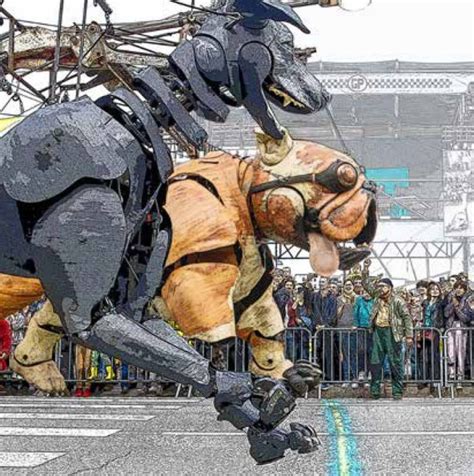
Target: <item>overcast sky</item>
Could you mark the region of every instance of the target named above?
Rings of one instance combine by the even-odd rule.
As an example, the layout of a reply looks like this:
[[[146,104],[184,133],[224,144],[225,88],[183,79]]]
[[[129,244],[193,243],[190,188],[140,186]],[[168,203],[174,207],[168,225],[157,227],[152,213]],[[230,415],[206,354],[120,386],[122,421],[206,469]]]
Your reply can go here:
[[[391,59],[423,61],[474,61],[474,0],[373,0],[372,5],[364,11],[356,13],[348,13],[337,8],[323,9],[317,6],[301,8],[297,10],[311,30],[311,35],[296,33],[298,46],[316,46],[319,54],[313,58],[329,61],[365,61]],[[128,21],[158,19],[184,9],[164,0],[108,0],[114,10],[113,21],[119,22]],[[56,23],[59,0],[5,0],[4,6],[19,18],[52,23]],[[83,0],[65,0],[65,23],[80,22]],[[91,6],[89,18],[103,20],[98,8],[92,8],[93,0],[88,0]],[[205,5],[210,2],[197,0],[197,5]]]

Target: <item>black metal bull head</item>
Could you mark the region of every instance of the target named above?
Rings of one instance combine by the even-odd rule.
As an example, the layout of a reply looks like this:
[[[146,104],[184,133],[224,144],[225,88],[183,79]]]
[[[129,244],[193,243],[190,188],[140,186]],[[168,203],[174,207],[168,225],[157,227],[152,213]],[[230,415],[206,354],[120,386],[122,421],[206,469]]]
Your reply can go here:
[[[331,97],[296,55],[292,33],[282,22],[290,23],[305,32],[309,32],[292,8],[278,0],[227,0],[222,7],[209,17],[192,40],[181,45],[171,56],[171,63],[190,84],[193,92],[197,97],[197,110],[208,119],[224,121],[228,113],[227,105],[244,106],[264,131],[276,139],[282,139],[283,133],[269,105],[268,100],[287,112],[309,114],[324,108]]]

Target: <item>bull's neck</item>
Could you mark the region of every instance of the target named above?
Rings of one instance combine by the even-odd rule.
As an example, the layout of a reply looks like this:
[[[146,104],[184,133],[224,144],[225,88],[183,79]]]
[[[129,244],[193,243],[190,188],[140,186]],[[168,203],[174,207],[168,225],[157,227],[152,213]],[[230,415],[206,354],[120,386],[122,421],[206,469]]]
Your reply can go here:
[[[248,201],[257,235],[261,240],[269,240],[284,244],[291,244],[305,248],[307,247],[303,233],[297,231],[299,224],[296,214],[294,205],[291,200],[291,192],[274,194],[267,192],[252,193],[252,188],[269,182],[275,179],[270,173],[262,168],[258,159],[248,159],[243,162],[247,165],[240,175],[240,183],[243,184],[243,192],[248,194]]]

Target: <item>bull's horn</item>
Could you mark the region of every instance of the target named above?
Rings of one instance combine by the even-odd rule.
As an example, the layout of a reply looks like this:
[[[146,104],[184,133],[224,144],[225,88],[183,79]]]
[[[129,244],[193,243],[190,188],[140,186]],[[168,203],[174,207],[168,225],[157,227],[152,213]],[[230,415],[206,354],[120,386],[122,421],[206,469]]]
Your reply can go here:
[[[281,140],[275,139],[264,132],[261,128],[256,128],[255,130],[257,145],[262,163],[268,166],[273,166],[278,164],[286,157],[293,146],[293,140],[287,130],[283,128],[284,136]]]
[[[305,33],[310,33],[310,31],[305,25],[297,13],[288,5],[279,0],[233,0],[232,7],[235,11],[245,14],[249,16],[264,20],[273,20],[279,22],[287,22],[298,28]]]

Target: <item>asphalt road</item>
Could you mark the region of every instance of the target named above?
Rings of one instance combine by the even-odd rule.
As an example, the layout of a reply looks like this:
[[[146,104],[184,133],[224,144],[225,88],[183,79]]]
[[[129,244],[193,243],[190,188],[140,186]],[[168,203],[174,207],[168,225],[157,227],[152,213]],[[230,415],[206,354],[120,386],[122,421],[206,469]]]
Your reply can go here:
[[[32,474],[37,475],[102,475],[185,474],[189,475],[266,474],[322,474],[336,475],[377,474],[474,475],[474,399],[441,400],[412,398],[399,402],[384,400],[374,402],[354,399],[301,401],[291,420],[311,423],[320,431],[323,445],[319,451],[310,455],[290,454],[272,465],[256,466],[248,455],[247,442],[244,434],[233,429],[229,424],[217,422],[213,407],[209,402],[196,399],[105,398],[81,399],[52,399],[32,397],[0,397],[0,475]]]

